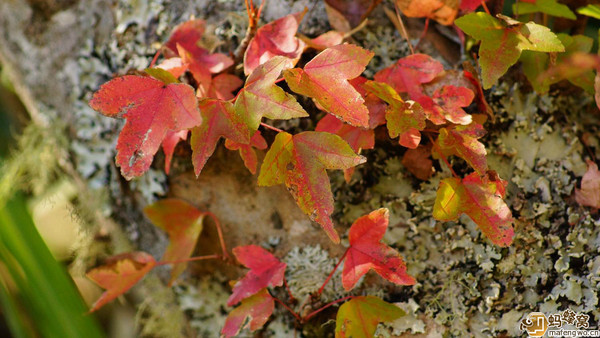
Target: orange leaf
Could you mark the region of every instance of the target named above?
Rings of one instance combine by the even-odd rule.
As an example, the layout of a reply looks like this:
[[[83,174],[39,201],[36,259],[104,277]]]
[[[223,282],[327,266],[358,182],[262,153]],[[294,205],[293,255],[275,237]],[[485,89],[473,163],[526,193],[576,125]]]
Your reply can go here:
[[[203,221],[205,214],[201,212],[193,206],[183,200],[175,199],[164,199],[144,208],[144,213],[154,225],[164,230],[169,235],[169,244],[162,258],[163,261],[180,261],[189,258],[192,254],[194,250],[199,236],[203,228]],[[187,262],[173,264],[169,285],[171,285],[187,266]]]
[[[434,20],[444,25],[451,25],[458,12],[460,1],[458,0],[396,0],[396,4],[403,14],[409,17],[426,17]]]
[[[98,285],[106,290],[101,296],[93,305],[90,312],[95,311],[127,291],[146,275],[157,263],[152,256],[144,252],[133,252],[119,255],[109,258],[104,265],[91,270],[85,275]]]

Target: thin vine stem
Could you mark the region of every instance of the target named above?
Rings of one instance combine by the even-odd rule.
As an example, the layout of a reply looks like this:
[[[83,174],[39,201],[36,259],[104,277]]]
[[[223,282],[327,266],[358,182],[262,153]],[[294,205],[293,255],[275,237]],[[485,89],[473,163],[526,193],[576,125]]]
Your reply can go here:
[[[485,0],[481,0],[481,3],[485,11],[488,15],[492,15],[491,14],[485,2]]]
[[[436,144],[431,136],[427,134],[427,135],[431,142],[435,151],[437,152],[440,157],[447,166],[455,178],[460,178],[453,169],[448,160],[443,154],[443,153],[437,144]]]
[[[264,127],[275,131],[279,133],[284,132],[284,131],[278,128],[272,126],[262,122],[259,124]]]
[[[272,296],[271,296],[273,299],[281,305],[288,311],[300,322],[302,322],[302,317],[301,317],[287,305],[282,301],[276,297]]]
[[[395,9],[396,17],[401,28],[402,32],[402,33],[406,39],[408,45],[411,53],[413,56],[415,53],[415,51],[410,41],[410,38],[404,24],[399,11],[397,4],[394,5]]]
[[[310,313],[306,316],[301,319],[304,321],[304,322],[308,320],[319,313],[331,306],[344,301],[356,297],[354,296],[347,296],[334,301],[333,301],[314,311]]]
[[[333,275],[337,269],[343,261],[348,252],[350,248],[347,248],[346,250],[334,268],[328,276],[319,290],[318,289],[317,295],[320,296],[328,282],[330,281],[333,276]]]
[[[222,228],[218,219],[212,212],[206,212],[202,213],[212,218],[216,226],[222,252],[223,259],[228,260],[230,259],[224,239]]]
[[[291,303],[292,302],[296,301],[296,298],[293,296],[286,279],[284,275],[283,282],[285,287],[287,291],[290,298]]]
[[[155,264],[158,266],[162,265],[175,264],[184,263],[188,262],[204,260],[213,259],[219,259],[223,256],[217,254],[213,254],[213,255],[200,256],[192,257],[185,259],[170,261],[160,261]]]

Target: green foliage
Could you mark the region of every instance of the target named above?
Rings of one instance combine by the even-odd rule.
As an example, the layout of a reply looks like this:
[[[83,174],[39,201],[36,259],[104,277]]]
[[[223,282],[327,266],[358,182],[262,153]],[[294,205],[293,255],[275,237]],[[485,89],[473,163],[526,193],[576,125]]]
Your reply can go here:
[[[80,295],[63,267],[55,260],[38,233],[30,216],[23,196],[17,195],[8,201],[0,211],[0,260],[5,264],[11,280],[2,277],[0,281],[0,300],[6,313],[11,330],[16,337],[29,337],[34,332],[46,337],[102,337],[103,335],[93,317],[85,314],[87,309]],[[6,286],[17,288],[9,291]],[[17,302],[18,298],[23,303]],[[18,293],[20,297],[14,297]]]

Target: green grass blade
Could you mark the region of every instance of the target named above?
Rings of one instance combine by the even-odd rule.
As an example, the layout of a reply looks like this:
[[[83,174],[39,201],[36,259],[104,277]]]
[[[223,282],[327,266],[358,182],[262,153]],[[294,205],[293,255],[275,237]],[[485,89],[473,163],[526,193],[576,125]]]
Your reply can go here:
[[[0,246],[6,248],[18,266],[6,261],[11,259],[1,255],[17,285],[26,310],[37,330],[43,337],[103,337],[101,331],[93,316],[86,314],[87,308],[65,270],[54,258],[38,233],[28,211],[23,198],[18,197],[10,200],[0,212]]]

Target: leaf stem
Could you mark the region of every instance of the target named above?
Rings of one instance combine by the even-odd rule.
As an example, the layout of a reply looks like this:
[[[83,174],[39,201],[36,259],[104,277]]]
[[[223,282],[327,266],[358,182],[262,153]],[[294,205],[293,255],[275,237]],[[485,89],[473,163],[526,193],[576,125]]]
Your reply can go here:
[[[282,301],[276,297],[272,296],[271,296],[274,300],[280,304],[287,310],[300,322],[302,322],[302,318],[294,311]]]
[[[302,322],[303,320],[304,322],[308,320],[322,311],[326,309],[331,306],[344,301],[356,297],[354,296],[347,296],[334,301],[333,301],[314,311],[310,313],[306,316],[302,318]]]
[[[286,279],[284,275],[283,282],[285,287],[288,293],[291,302],[295,302],[296,300],[296,299],[292,294]]]
[[[161,49],[159,49],[155,54],[148,68],[152,68],[155,65],[159,55],[160,55],[161,51]]]
[[[161,265],[174,264],[189,262],[203,260],[214,259],[218,259],[222,257],[223,256],[216,254],[212,254],[214,255],[198,256],[192,257],[185,259],[170,261],[160,261],[156,263],[157,266]]]
[[[348,252],[350,248],[347,248],[346,250],[336,265],[327,278],[324,282],[320,289],[318,290],[317,294],[319,297],[322,293],[326,285],[331,279],[333,276],[333,275],[337,269],[343,261]]]
[[[491,14],[485,2],[485,0],[481,0],[481,3],[485,11],[488,15],[492,15]]]
[[[215,224],[217,230],[221,248],[222,250],[222,256],[224,260],[228,260],[230,259],[224,239],[222,228],[218,219],[214,213],[208,211],[203,213],[203,214],[207,215],[212,218]]]
[[[397,6],[396,2],[394,6],[395,8],[396,17],[401,28],[403,34],[406,40],[412,55],[414,55],[415,51],[410,41],[410,38],[408,34],[402,19],[401,18],[399,11],[398,4]]]
[[[260,125],[264,127],[275,131],[279,133],[284,132],[284,131],[280,129],[261,122]]]
[[[455,178],[460,178],[453,169],[448,160],[439,147],[434,141],[430,135],[427,135],[431,142],[435,151],[437,152],[440,157],[447,166]]]

